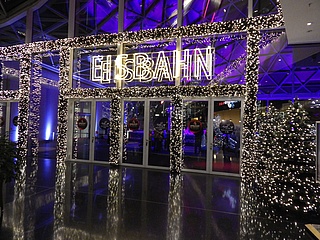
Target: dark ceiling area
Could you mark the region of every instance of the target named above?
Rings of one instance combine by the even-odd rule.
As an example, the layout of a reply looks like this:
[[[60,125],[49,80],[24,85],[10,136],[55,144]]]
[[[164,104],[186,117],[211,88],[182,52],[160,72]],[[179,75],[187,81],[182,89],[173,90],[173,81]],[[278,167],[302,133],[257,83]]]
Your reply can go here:
[[[14,15],[16,14],[25,8],[39,1],[40,0],[0,0],[0,19],[4,19],[9,18]]]

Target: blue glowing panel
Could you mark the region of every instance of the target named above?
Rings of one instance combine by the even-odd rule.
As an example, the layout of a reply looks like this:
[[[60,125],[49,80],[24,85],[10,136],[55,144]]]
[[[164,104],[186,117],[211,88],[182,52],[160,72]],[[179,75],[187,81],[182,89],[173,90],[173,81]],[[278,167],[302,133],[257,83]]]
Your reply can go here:
[[[116,33],[118,30],[118,4],[119,4],[118,0],[98,1],[91,0],[89,1],[85,1],[79,0],[78,6],[76,10],[76,31],[75,36],[83,36],[94,35],[104,33]]]
[[[183,12],[183,25],[197,24],[201,23],[210,22],[217,22],[228,21],[242,18],[246,18],[248,14],[247,5],[248,4],[247,0],[229,1],[231,0],[184,0],[183,7],[184,11]]]
[[[112,0],[114,1],[91,1],[88,5],[88,12],[91,16],[95,16],[95,19],[91,19],[96,22],[94,27],[96,31],[99,31],[99,33],[112,33],[117,32],[118,26],[118,1],[116,0]]]
[[[55,139],[57,131],[57,119],[58,95],[59,93],[57,88],[45,86],[43,85],[41,89],[41,96],[40,117],[40,122],[39,139],[42,140],[51,140],[51,141]]]
[[[124,23],[124,31],[133,31],[149,29],[157,28],[162,27],[172,27],[176,26],[177,11],[177,1],[171,0],[157,0],[159,1],[145,0],[146,1],[140,0],[136,1],[126,0],[125,5],[124,16],[125,14]]]
[[[294,97],[298,97],[301,99],[317,98],[320,90],[320,87],[318,83],[320,79],[319,59],[315,53],[319,51],[319,46],[305,47],[307,46],[288,46],[286,34],[281,34],[277,37],[270,37],[271,41],[261,47],[259,57],[260,61],[259,72],[259,86],[258,99],[291,99]],[[275,33],[267,32],[271,36]]]

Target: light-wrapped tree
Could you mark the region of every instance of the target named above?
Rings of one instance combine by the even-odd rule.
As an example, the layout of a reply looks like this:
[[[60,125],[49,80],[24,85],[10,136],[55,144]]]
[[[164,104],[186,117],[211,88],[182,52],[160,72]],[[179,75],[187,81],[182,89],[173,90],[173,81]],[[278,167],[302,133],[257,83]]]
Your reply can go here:
[[[309,119],[306,112],[298,101],[295,101],[286,111],[281,126],[276,132],[276,136],[273,143],[275,152],[270,163],[270,170],[268,178],[270,185],[268,189],[270,200],[272,204],[283,206],[288,210],[296,210],[304,212],[307,212],[315,210],[317,206],[315,196],[318,191],[315,181],[315,137],[312,124],[310,124]]]

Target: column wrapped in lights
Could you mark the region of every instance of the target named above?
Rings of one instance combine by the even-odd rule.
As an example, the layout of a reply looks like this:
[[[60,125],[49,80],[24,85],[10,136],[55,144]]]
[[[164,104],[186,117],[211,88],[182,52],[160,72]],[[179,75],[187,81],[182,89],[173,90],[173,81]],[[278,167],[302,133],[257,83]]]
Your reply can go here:
[[[114,165],[118,165],[121,158],[121,145],[120,147],[121,139],[121,107],[122,109],[121,101],[119,96],[114,96],[111,101],[111,109],[110,130],[110,136],[109,134],[110,142],[110,158],[109,162]]]
[[[67,90],[69,86],[70,56],[70,48],[66,47],[60,49],[60,57],[59,61],[60,65],[59,82],[59,91],[60,89],[58,108],[58,116],[57,139],[57,154],[56,173],[55,196],[55,201],[57,206],[64,204],[65,178],[66,166],[65,161],[67,157],[67,144],[68,112],[68,100],[65,96]],[[58,212],[61,210],[54,208],[54,217],[64,213]]]
[[[42,73],[42,58],[41,54],[35,54],[32,58],[32,65],[30,87],[31,92],[30,95],[29,129],[29,133],[31,145],[31,158],[28,162],[27,180],[28,186],[25,190],[27,195],[33,195],[35,192],[35,188],[37,180],[38,169],[39,137],[40,115],[41,88],[41,83],[40,81]],[[27,220],[27,228],[30,229],[25,235],[27,239],[34,239],[34,232],[36,217],[35,213],[36,203],[35,201],[27,201],[25,204],[25,217]]]
[[[21,157],[21,161],[19,164],[20,171],[18,174],[15,186],[15,197],[19,198],[24,196],[25,185],[26,181],[26,174],[27,154],[27,150],[29,123],[29,114],[30,92],[31,66],[31,52],[26,52],[21,56],[20,63],[20,71],[19,94],[19,98],[18,113],[19,111],[18,120],[19,132],[18,141],[19,153]]]
[[[181,96],[177,94],[178,95],[176,95],[172,97],[172,101],[173,109],[171,118],[172,120],[170,134],[170,171],[174,173],[180,173],[182,168],[183,163],[182,154],[183,151],[182,146],[182,139],[183,117],[183,100]]]
[[[256,131],[256,120],[258,84],[259,72],[258,70],[259,66],[259,46],[261,37],[260,33],[258,29],[257,22],[253,21],[248,27],[247,50],[247,54],[246,73],[245,77],[246,83],[246,91],[243,118],[244,119],[243,126],[243,133],[242,131],[243,139],[242,160],[241,164],[242,176],[246,177],[250,177],[255,176],[254,169],[256,169],[255,157],[256,147],[256,141],[255,137]]]

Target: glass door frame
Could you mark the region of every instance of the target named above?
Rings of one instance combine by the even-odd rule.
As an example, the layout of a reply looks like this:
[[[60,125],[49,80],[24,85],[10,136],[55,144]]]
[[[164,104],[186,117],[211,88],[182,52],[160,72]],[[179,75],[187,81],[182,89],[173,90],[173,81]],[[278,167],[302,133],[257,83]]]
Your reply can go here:
[[[206,97],[204,98],[199,97],[195,98],[183,98],[183,101],[208,101],[208,112],[207,131],[207,136],[206,143],[207,147],[206,152],[206,170],[202,170],[189,168],[182,168],[182,171],[186,172],[205,173],[227,176],[236,177],[241,177],[241,170],[242,148],[242,144],[243,122],[243,116],[244,102],[245,102],[243,97]],[[213,123],[212,119],[214,118],[214,101],[241,101],[240,116],[240,144],[239,167],[239,173],[233,173],[214,171],[213,168],[213,156],[214,158],[213,149]]]
[[[121,119],[121,133],[123,137],[124,131],[124,123],[123,125],[124,119],[124,112],[125,110],[124,103],[130,101],[135,102],[139,101],[140,102],[144,102],[144,122],[143,127],[144,131],[143,136],[143,153],[142,164],[124,163],[123,161],[123,157],[121,157],[120,164],[120,165],[125,166],[141,167],[142,168],[156,169],[169,170],[170,167],[166,167],[150,165],[148,164],[149,150],[149,146],[152,142],[149,135],[150,127],[149,121],[150,119],[150,102],[155,101],[171,101],[171,99],[169,98],[124,98],[123,100],[122,98]],[[121,143],[121,153],[123,153],[124,149],[124,145],[125,144]]]
[[[94,159],[95,153],[95,144],[96,136],[95,131],[96,131],[95,127],[96,117],[96,103],[99,102],[110,101],[111,103],[111,99],[70,99],[69,102],[69,111],[68,117],[69,115],[68,124],[68,134],[67,149],[67,161],[86,162],[86,163],[90,162],[91,163],[93,162],[101,164],[109,164],[109,160],[108,162],[100,161]],[[90,126],[90,130],[89,135],[90,133],[89,148],[89,159],[77,159],[73,158],[73,135],[75,123],[73,122],[75,121],[74,116],[75,112],[74,111],[74,106],[75,102],[90,102],[91,104],[90,115],[91,113]]]

